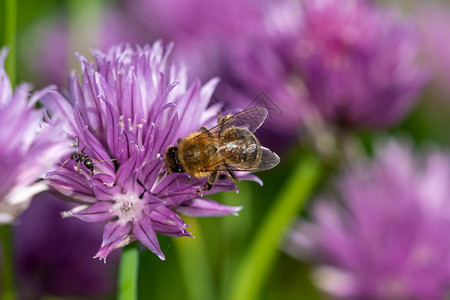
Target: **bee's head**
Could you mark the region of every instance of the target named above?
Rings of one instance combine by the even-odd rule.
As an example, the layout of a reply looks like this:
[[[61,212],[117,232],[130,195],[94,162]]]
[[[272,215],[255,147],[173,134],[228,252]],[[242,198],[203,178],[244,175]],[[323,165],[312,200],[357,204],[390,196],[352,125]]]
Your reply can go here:
[[[184,172],[184,170],[182,166],[179,161],[178,154],[178,147],[170,146],[169,146],[166,151],[165,156],[165,161],[166,167],[170,174],[171,173],[177,172],[176,173]]]

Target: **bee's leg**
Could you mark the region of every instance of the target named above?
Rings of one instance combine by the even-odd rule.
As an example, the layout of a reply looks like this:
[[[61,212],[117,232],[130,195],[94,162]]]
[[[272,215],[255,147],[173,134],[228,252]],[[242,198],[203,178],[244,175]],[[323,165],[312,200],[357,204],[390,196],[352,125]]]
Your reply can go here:
[[[212,132],[211,134],[210,130],[205,127],[201,126],[203,127],[200,127],[199,132],[201,134],[206,133],[209,137],[213,137]]]
[[[221,114],[218,121],[219,127],[218,136],[220,137],[225,126],[226,124],[226,120],[227,122],[228,117],[222,117]]]
[[[218,117],[218,121],[219,125],[220,123],[225,121],[230,118],[231,114],[227,114],[226,116],[222,116],[222,113],[220,112],[219,111],[217,115]]]
[[[199,191],[199,192],[210,191],[213,186],[217,178],[219,166],[217,168],[212,171],[204,188],[200,188]]]
[[[239,179],[229,165],[225,163],[224,165],[225,165],[227,171],[233,179],[234,180],[239,182]]]

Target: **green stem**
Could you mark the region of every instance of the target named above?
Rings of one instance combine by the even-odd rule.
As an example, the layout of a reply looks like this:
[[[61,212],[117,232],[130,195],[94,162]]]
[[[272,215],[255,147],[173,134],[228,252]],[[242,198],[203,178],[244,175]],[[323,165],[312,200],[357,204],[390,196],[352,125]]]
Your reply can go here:
[[[3,29],[2,35],[4,44],[10,49],[5,64],[5,68],[9,77],[12,86],[15,87],[16,77],[16,65],[17,43],[17,18],[18,8],[17,0],[6,0],[1,3],[3,14],[0,14],[1,19],[0,24]],[[0,294],[0,299],[8,300],[12,300],[16,298],[15,291],[13,260],[13,245],[12,228],[8,225],[2,225],[0,228],[0,241],[2,248],[1,250],[3,258],[1,262],[0,285],[1,283]]]
[[[3,21],[3,30],[4,44],[9,47],[9,51],[8,56],[5,63],[5,68],[11,81],[11,85],[15,87],[16,79],[16,66],[17,44],[17,26],[18,0],[4,0],[3,3],[3,13],[2,17]]]
[[[270,213],[263,222],[261,227],[251,244],[249,250],[245,255],[232,284],[230,293],[228,299],[233,300],[248,300],[257,299],[265,281],[274,265],[275,261],[278,256],[279,243],[286,229],[291,223],[300,211],[316,185],[320,177],[321,171],[321,166],[317,158],[310,155],[304,155],[295,168],[293,172],[278,196],[274,202],[274,207],[270,209]]]
[[[124,247],[121,258],[119,269],[118,295],[117,299],[122,300],[130,300],[137,299],[138,272],[139,262],[139,242],[132,242],[132,243]]]
[[[196,238],[176,238],[173,240],[175,245],[185,283],[190,299],[194,300],[201,299],[217,299],[214,294],[213,283],[206,247],[205,241],[198,220],[191,218],[184,218],[187,224],[191,224],[190,231],[192,231]]]
[[[1,262],[1,272],[0,274],[1,278],[0,299],[7,300],[11,300],[15,299],[14,278],[13,266],[12,235],[12,228],[8,225],[4,225],[0,227],[0,236],[2,248],[1,250],[3,258],[3,261]]]

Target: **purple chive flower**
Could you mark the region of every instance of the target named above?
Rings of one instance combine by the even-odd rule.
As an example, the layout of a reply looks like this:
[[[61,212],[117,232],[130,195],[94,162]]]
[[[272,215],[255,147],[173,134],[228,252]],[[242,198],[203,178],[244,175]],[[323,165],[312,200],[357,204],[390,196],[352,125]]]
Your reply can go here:
[[[78,56],[82,66],[81,78],[72,75],[68,102],[55,92],[45,101],[56,117],[67,120],[66,132],[74,141],[74,152],[92,160],[93,168],[87,168],[83,161],[77,162],[69,157],[62,167],[47,175],[50,184],[58,191],[79,201],[82,204],[67,213],[86,222],[107,222],[104,228],[103,242],[95,257],[105,260],[110,252],[137,239],[150,250],[164,260],[164,255],[160,248],[156,234],[179,237],[192,235],[186,230],[187,225],[177,213],[194,216],[219,216],[237,213],[242,208],[222,205],[198,194],[198,189],[206,183],[206,179],[195,179],[184,173],[175,173],[168,175],[163,162],[163,157],[168,146],[176,144],[176,140],[198,130],[202,125],[207,127],[217,124],[218,105],[207,106],[218,80],[213,80],[202,86],[198,80],[188,86],[185,69],[177,69],[168,59],[171,48],[164,50],[160,41],[151,46],[138,47],[122,46],[113,47],[105,53],[95,52],[96,65],[88,62],[84,57]],[[234,183],[227,179],[217,181],[210,193],[235,189]],[[242,179],[258,180],[251,175],[244,175]]]
[[[447,231],[450,226],[450,156],[436,151],[419,158],[414,156],[408,147],[392,141],[378,151],[378,155],[372,163],[358,166],[344,175],[339,185],[341,204],[331,199],[317,201],[313,209],[313,221],[300,223],[291,233],[289,252],[304,258],[306,253],[316,259],[319,266],[316,275],[318,285],[334,296],[346,299],[382,300],[386,299],[444,299],[450,289],[450,238]]]
[[[29,97],[29,86],[25,84],[18,86],[14,92],[9,79],[4,68],[4,62],[8,51],[4,48],[0,53],[0,184],[0,224],[11,223],[17,215],[27,208],[32,196],[46,189],[46,184],[37,180],[54,166],[61,157],[67,153],[68,147],[58,139],[58,125],[49,119],[47,123],[43,122],[44,114],[43,109],[35,110],[34,106],[39,99],[51,90],[49,88],[39,91]]]
[[[401,119],[412,106],[425,80],[423,71],[416,62],[419,45],[415,31],[411,24],[401,20],[398,13],[379,7],[374,3],[365,1],[325,0],[308,0],[303,2],[302,24],[295,41],[287,49],[292,50],[290,54],[291,63],[297,67],[310,94],[309,99],[327,121],[340,125],[374,128],[390,126]]]

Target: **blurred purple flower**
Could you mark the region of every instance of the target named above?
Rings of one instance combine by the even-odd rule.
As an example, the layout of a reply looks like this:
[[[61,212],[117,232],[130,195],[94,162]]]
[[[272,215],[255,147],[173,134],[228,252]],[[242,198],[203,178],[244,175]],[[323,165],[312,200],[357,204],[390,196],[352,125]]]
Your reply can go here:
[[[97,47],[104,50],[113,43],[124,41],[135,43],[147,43],[160,38],[178,44],[173,56],[187,63],[189,75],[203,80],[216,76],[222,78],[213,98],[225,103],[230,108],[242,108],[258,105],[266,105],[270,113],[266,128],[269,132],[276,133],[275,139],[295,136],[301,126],[318,110],[326,120],[338,125],[376,128],[389,126],[400,120],[414,103],[426,77],[415,61],[419,47],[413,26],[401,20],[397,14],[367,1],[319,0],[308,0],[303,3],[293,0],[274,1],[270,0],[220,1],[192,0],[181,1],[133,0],[121,3],[119,8],[110,7],[99,17],[101,26]],[[268,103],[254,98],[261,92],[266,92],[270,97]],[[48,49],[48,56],[53,58],[52,49]]]
[[[41,85],[54,84],[60,87],[67,87],[68,80],[67,75],[70,70],[76,67],[76,60],[72,59],[73,52],[84,53],[93,48],[103,50],[108,49],[112,46],[120,43],[143,44],[156,40],[155,36],[150,36],[148,30],[139,25],[126,7],[106,7],[95,17],[95,25],[91,22],[81,22],[76,24],[76,37],[72,36],[71,31],[70,17],[66,15],[67,11],[58,11],[57,17],[38,21],[29,32],[20,36],[24,40],[22,44],[29,44],[34,50],[32,55],[25,49],[21,49],[20,55],[24,62],[23,66],[27,71],[27,76],[32,77],[34,83]]]
[[[70,105],[60,94],[54,93],[45,102],[57,117],[68,121],[66,128],[68,135],[73,138],[77,147],[74,151],[83,157],[91,159],[94,165],[92,170],[88,169],[82,161],[78,162],[69,158],[61,169],[48,173],[49,183],[61,193],[74,198],[83,204],[67,213],[87,222],[107,222],[104,229],[103,242],[95,257],[104,259],[116,248],[121,247],[136,239],[161,258],[165,259],[155,233],[171,236],[190,236],[187,226],[177,213],[195,216],[219,216],[237,213],[242,208],[221,205],[198,194],[198,189],[206,183],[206,179],[190,179],[187,173],[175,173],[168,175],[163,164],[163,156],[168,146],[175,143],[178,138],[196,131],[202,126],[210,127],[216,120],[220,105],[207,106],[218,80],[213,80],[203,86],[197,80],[188,86],[185,69],[178,70],[168,59],[170,49],[164,51],[161,43],[157,42],[151,47],[147,45],[143,47],[117,46],[104,53],[96,52],[96,67],[81,56],[82,74],[80,79],[73,74],[71,81],[69,97]],[[231,181],[224,179],[218,181],[209,193],[236,189]],[[246,175],[242,179],[258,180],[251,175]]]
[[[27,42],[33,46],[33,51],[30,51],[29,47],[23,47],[19,49],[19,54],[25,63],[24,64],[27,69],[27,76],[31,75],[33,84],[40,86],[44,86],[49,84],[53,84],[59,86],[67,86],[67,74],[70,69],[70,40],[68,20],[60,17],[51,20],[47,20],[34,26],[31,32],[22,36]]]
[[[28,210],[19,217],[19,224],[14,229],[15,258],[17,263],[17,289],[22,300],[29,299],[40,299],[45,296],[74,297],[81,297],[86,296],[97,299],[113,295],[115,290],[114,284],[116,276],[118,256],[110,257],[108,265],[92,259],[92,254],[98,246],[98,241],[102,231],[101,224],[90,225],[74,219],[61,219],[60,212],[70,208],[70,204],[62,201],[47,193],[41,193],[34,198]]]
[[[260,91],[266,91],[275,107],[274,114],[279,110],[282,115],[268,120],[271,130],[280,133],[296,132],[311,114],[312,109],[318,109],[324,119],[337,125],[376,128],[389,126],[401,119],[414,103],[426,77],[416,61],[419,44],[412,24],[402,21],[397,13],[380,7],[373,3],[357,1],[327,0],[323,1],[309,0],[302,3],[294,1],[229,1],[225,4],[203,5],[204,0],[193,0],[185,2],[170,1],[162,3],[158,1],[129,2],[135,5],[137,14],[145,16],[140,19],[143,25],[178,44],[178,55],[190,63],[190,71],[199,77],[220,76],[221,82],[214,97],[227,103],[230,107],[246,107]],[[245,6],[238,14],[234,13],[241,5]]]
[[[450,92],[450,60],[449,56],[450,50],[450,36],[447,29],[450,28],[450,5],[444,3],[440,1],[428,1],[426,2],[421,2],[415,9],[415,15],[421,35],[423,43],[424,56],[430,67],[434,81],[445,91]]]
[[[309,99],[327,121],[343,126],[351,126],[375,128],[389,126],[401,119],[411,107],[425,81],[424,72],[416,63],[419,44],[412,24],[402,21],[396,12],[385,9],[367,1],[319,0],[305,0],[303,4],[302,25],[294,43],[288,46],[290,63],[298,67],[310,95]]]
[[[221,63],[215,74],[221,78],[221,82],[215,95],[218,99],[224,99],[230,107],[242,107],[254,105],[266,106],[270,113],[267,130],[275,133],[279,141],[282,135],[292,136],[296,134],[301,127],[304,112],[306,95],[303,83],[284,56],[287,36],[292,33],[293,28],[298,28],[301,11],[298,3],[287,1],[267,1],[260,9],[260,18],[251,28],[244,31],[238,36],[224,44],[220,59]],[[255,97],[262,91],[268,94],[266,98]]]
[[[163,38],[167,41],[173,41],[177,46],[173,54],[189,65],[188,72],[196,77],[200,76],[202,80],[218,75],[217,70],[221,68],[223,51],[238,37],[253,29],[260,20],[260,0],[248,0],[238,1],[218,0],[214,1],[202,0],[186,0],[182,1],[174,0],[163,1],[147,0],[133,0],[125,2],[130,12],[128,18],[136,18],[141,26],[145,28],[153,39]]]
[[[44,175],[46,171],[53,167],[62,156],[69,150],[64,141],[58,140],[58,126],[53,122],[43,122],[44,110],[34,110],[36,102],[52,89],[48,88],[35,93],[29,99],[29,86],[22,84],[13,92],[11,84],[4,68],[4,62],[8,51],[4,48],[0,53],[0,128],[1,132],[0,139],[0,225],[4,223],[11,223],[17,215],[27,208],[33,195],[48,188],[44,182],[37,182],[40,177]]]
[[[106,50],[115,45],[124,43],[137,44],[147,44],[159,39],[159,35],[155,34],[150,34],[149,30],[141,25],[136,19],[138,18],[135,15],[131,14],[130,9],[126,7],[126,4],[131,1],[126,1],[122,7],[111,7],[101,13],[99,24],[100,28],[99,29],[100,34],[96,43],[96,47],[101,50]],[[89,30],[89,28],[85,28],[85,30]]]
[[[435,151],[420,159],[416,158],[408,147],[392,141],[382,149],[378,149],[378,156],[371,164],[361,165],[350,171],[340,181],[339,189],[342,200],[342,205],[330,199],[317,202],[313,208],[313,223],[302,222],[291,232],[288,252],[304,259],[306,254],[316,258],[321,265],[316,274],[317,284],[331,294],[346,299],[382,300],[421,299],[444,299],[450,289],[450,238],[447,231],[450,226],[450,156]]]
[[[213,97],[225,102],[231,107],[244,107],[255,101],[254,97],[263,90],[270,96],[272,116],[268,121],[270,131],[276,132],[279,140],[281,134],[292,136],[313,114],[312,110],[318,110],[324,119],[337,125],[376,128],[389,126],[400,120],[414,103],[426,77],[416,61],[419,44],[412,24],[401,20],[397,13],[380,7],[373,3],[358,1],[326,0],[322,1],[308,0],[303,3],[292,1],[243,1],[244,9],[236,14],[242,2],[230,1],[223,5],[202,5],[203,0],[191,0],[180,5],[178,1],[161,2],[149,0],[130,2],[130,7],[134,4],[137,15],[146,16],[139,19],[144,26],[177,43],[178,49],[177,55],[190,63],[190,72],[203,79],[212,75],[221,77],[221,82]]]
[[[153,0],[147,0],[142,2],[134,1],[136,13],[144,16],[141,20],[146,27],[167,39],[177,43],[176,57],[189,63],[189,70],[195,77],[206,78],[213,76],[219,76],[221,81],[213,97],[231,108],[244,108],[250,106],[265,106],[270,112],[266,128],[269,132],[276,132],[278,144],[282,136],[295,134],[301,125],[301,102],[305,96],[301,83],[292,78],[291,69],[280,53],[283,46],[280,42],[284,27],[293,25],[284,23],[281,19],[286,17],[287,12],[291,18],[287,22],[298,23],[293,13],[286,10],[287,2],[253,0],[237,1],[219,1],[191,0],[180,2],[175,0],[162,2]],[[261,92],[267,93],[267,98],[254,98]],[[293,3],[288,9],[292,8],[297,4]],[[149,13],[154,17],[148,18]]]

